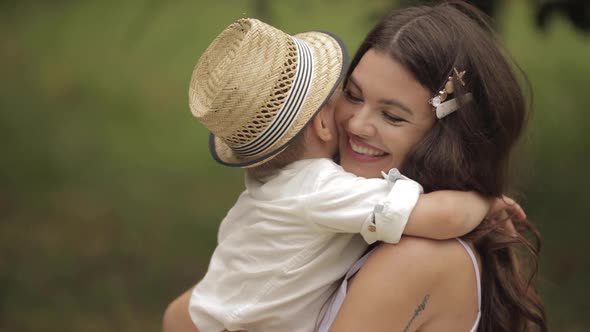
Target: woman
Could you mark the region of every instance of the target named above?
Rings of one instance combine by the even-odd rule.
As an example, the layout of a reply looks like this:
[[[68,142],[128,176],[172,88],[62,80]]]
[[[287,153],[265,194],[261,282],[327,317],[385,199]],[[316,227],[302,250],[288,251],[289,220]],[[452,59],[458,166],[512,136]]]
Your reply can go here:
[[[442,189],[473,190],[489,196],[500,196],[508,187],[507,175],[509,155],[524,127],[527,117],[525,100],[517,79],[506,57],[495,42],[491,29],[477,9],[463,3],[446,3],[430,7],[416,7],[397,11],[384,18],[367,36],[353,60],[344,84],[344,96],[336,106],[336,120],[340,129],[340,164],[348,171],[367,177],[379,176],[380,170],[398,166],[402,173],[423,184],[425,192]],[[348,286],[342,306],[331,303],[322,323],[331,326],[330,331],[522,331],[532,329],[547,330],[544,309],[529,279],[524,276],[515,255],[515,247],[528,249],[535,267],[537,249],[517,232],[511,234],[497,224],[485,223],[465,238],[467,246],[455,240],[439,241],[406,237],[397,245],[381,245],[372,252]],[[516,224],[518,231],[530,230],[538,241],[537,232],[526,220]],[[438,118],[440,111],[449,110],[448,105],[453,105],[452,114]],[[478,256],[476,269],[465,250]],[[335,312],[339,312],[333,324],[327,316]]]
[[[367,37],[354,58],[345,82],[344,93],[336,105],[336,118],[340,131],[340,162],[345,170],[364,177],[379,177],[381,171],[397,166],[405,174],[421,183],[426,192],[441,189],[474,190],[488,196],[499,196],[507,190],[508,156],[527,122],[526,103],[516,77],[504,55],[497,47],[489,27],[476,9],[466,4],[455,3],[424,7],[417,7],[396,11],[382,20]],[[521,245],[530,250],[536,263],[536,249],[517,232],[510,232],[497,223],[486,222],[462,241],[436,241],[406,237],[397,245],[380,245],[356,264],[361,270],[347,281],[321,316],[320,327],[335,332],[354,331],[520,331],[535,327],[546,332],[544,309],[529,281],[521,272],[514,250]],[[165,316],[165,323],[175,322],[175,329],[195,331],[187,312],[188,292],[171,304]],[[515,224],[517,231],[533,229],[528,222],[522,221]],[[469,252],[475,253],[475,268]]]

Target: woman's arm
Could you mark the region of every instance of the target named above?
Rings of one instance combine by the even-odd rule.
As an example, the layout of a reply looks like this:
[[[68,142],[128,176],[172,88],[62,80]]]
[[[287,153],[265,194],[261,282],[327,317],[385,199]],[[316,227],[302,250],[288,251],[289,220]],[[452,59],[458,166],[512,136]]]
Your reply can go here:
[[[468,330],[474,323],[477,313],[477,294],[474,268],[467,253],[456,240],[440,241],[408,237],[404,237],[397,246],[382,244],[370,257],[351,283],[346,298],[330,331],[335,332],[362,331],[402,331],[407,332],[421,330]]]
[[[163,321],[163,332],[200,332],[193,323],[188,310],[190,299],[192,292],[192,288],[185,292],[172,302],[168,306],[164,314]]]

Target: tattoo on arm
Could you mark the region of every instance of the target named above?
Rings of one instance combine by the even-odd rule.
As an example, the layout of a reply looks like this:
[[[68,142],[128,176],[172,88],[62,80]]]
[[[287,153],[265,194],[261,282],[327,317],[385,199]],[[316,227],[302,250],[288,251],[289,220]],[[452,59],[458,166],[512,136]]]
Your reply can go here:
[[[415,310],[414,314],[409,321],[403,331],[403,332],[407,332],[410,331],[409,329],[412,323],[416,318],[419,315],[424,311],[427,304],[430,296],[427,294],[423,299],[423,301],[419,304]]]

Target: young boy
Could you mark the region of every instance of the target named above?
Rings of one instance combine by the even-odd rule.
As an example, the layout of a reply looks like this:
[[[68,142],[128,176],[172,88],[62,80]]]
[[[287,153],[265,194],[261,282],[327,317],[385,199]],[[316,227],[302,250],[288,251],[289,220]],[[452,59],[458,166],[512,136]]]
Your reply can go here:
[[[246,187],[219,227],[218,242],[206,275],[192,291],[189,309],[191,319],[201,332],[248,330],[253,331],[313,331],[318,313],[337,286],[337,282],[370,245],[377,241],[397,244],[402,234],[442,239],[463,235],[479,224],[490,208],[490,201],[470,192],[442,191],[421,195],[421,186],[393,169],[382,179],[365,179],[346,172],[331,160],[337,151],[337,133],[332,104],[328,99],[340,82],[346,66],[346,54],[338,38],[325,33],[311,32],[290,36],[255,19],[241,19],[224,30],[205,51],[194,70],[189,91],[191,112],[211,131],[210,148],[215,159],[224,165],[247,168]],[[458,204],[440,204],[440,199]]]

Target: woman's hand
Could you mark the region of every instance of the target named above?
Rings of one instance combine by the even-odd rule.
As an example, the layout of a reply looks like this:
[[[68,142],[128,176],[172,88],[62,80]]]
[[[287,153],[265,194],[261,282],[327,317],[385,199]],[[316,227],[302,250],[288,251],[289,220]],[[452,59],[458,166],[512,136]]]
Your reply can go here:
[[[497,223],[515,237],[517,233],[514,223],[527,219],[526,213],[519,204],[509,197],[504,195],[500,198],[497,198],[492,201],[491,207],[485,219],[493,223]]]
[[[193,323],[188,310],[192,288],[184,293],[172,302],[167,308],[163,318],[163,332],[200,332]]]

